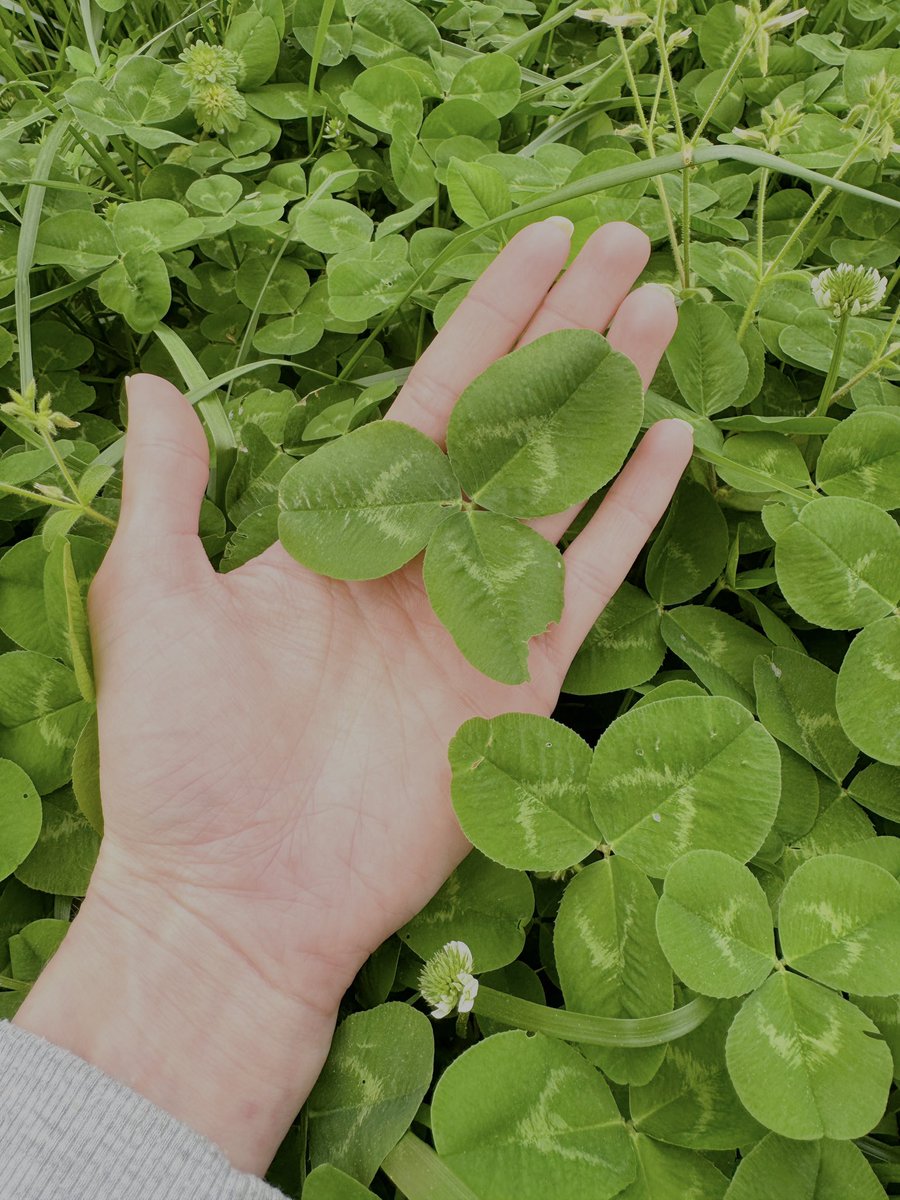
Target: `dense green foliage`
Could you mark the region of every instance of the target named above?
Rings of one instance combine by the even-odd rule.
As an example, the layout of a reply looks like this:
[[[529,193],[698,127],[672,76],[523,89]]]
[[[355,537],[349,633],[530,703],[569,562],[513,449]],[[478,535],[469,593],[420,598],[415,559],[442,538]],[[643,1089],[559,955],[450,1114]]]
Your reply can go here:
[[[693,424],[696,452],[665,520],[577,654],[554,720],[520,714],[466,721],[450,745],[454,809],[475,849],[422,912],[375,952],[348,993],[328,1065],[269,1173],[288,1194],[314,1200],[618,1197],[622,1200],[876,1200],[900,1185],[896,1079],[900,1061],[900,341],[896,292],[900,278],[900,13],[895,0],[832,0],[792,13],[784,1],[642,0],[587,10],[554,0],[212,0],[198,10],[177,0],[25,0],[0,6],[0,384],[11,392],[0,417],[0,1016],[11,1016],[60,940],[89,881],[102,834],[94,687],[83,598],[114,530],[121,487],[123,375],[142,369],[168,376],[198,405],[214,456],[200,533],[212,562],[227,572],[280,538],[299,561],[338,578],[374,579],[425,551],[425,583],[435,610],[475,666],[508,683],[526,678],[528,641],[562,613],[562,555],[519,521],[600,495],[645,427],[673,414]],[[446,454],[410,428],[378,421],[416,359],[502,245],[524,224],[553,212],[574,221],[574,252],[602,222],[627,219],[647,230],[655,247],[643,278],[671,288],[680,302],[679,328],[642,404],[635,370],[594,331],[555,333],[500,361],[467,389],[452,419]],[[463,1010],[456,1021],[432,1021],[418,1006],[422,962]]]

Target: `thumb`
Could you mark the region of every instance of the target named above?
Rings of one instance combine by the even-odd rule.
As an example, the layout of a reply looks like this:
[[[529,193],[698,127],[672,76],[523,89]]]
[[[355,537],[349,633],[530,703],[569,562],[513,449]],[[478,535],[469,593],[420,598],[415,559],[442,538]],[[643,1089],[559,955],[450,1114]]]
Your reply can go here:
[[[118,527],[126,539],[148,534],[156,536],[198,534],[200,509],[209,477],[209,448],[202,425],[190,402],[168,381],[150,374],[137,374],[126,379],[128,418],[123,468],[123,492]]]

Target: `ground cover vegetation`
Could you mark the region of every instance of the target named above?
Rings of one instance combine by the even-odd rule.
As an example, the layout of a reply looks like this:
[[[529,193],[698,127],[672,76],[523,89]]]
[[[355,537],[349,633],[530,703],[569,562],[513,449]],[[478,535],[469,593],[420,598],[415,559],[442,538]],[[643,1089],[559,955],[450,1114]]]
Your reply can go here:
[[[153,370],[183,387],[202,415],[214,459],[200,530],[210,559],[227,572],[280,538],[301,563],[342,578],[386,575],[425,549],[425,582],[436,612],[476,667],[510,683],[525,678],[527,641],[561,615],[561,556],[520,521],[601,494],[646,426],[674,414],[693,424],[696,452],[664,522],[576,656],[554,719],[516,713],[465,722],[450,745],[453,808],[475,848],[425,909],[372,955],[347,996],[328,1064],[269,1172],[274,1184],[307,1200],[581,1197],[628,1200],[875,1200],[900,1187],[896,1078],[900,1055],[900,338],[898,331],[900,12],[895,0],[831,0],[793,11],[785,1],[645,0],[587,9],[588,0],[213,0],[195,7],[175,0],[3,0],[0,20],[0,386],[0,807],[0,1014],[10,1017],[62,937],[87,887],[103,829],[85,592],[114,531],[121,481],[124,374]],[[632,220],[655,247],[644,278],[671,288],[681,304],[678,332],[645,397],[633,367],[590,330],[552,334],[501,361],[467,389],[452,420],[446,455],[412,429],[378,419],[423,348],[511,234],[549,212],[574,221],[574,251],[605,220]],[[526,581],[527,603],[511,604],[511,580]],[[373,504],[373,478],[396,482]]]

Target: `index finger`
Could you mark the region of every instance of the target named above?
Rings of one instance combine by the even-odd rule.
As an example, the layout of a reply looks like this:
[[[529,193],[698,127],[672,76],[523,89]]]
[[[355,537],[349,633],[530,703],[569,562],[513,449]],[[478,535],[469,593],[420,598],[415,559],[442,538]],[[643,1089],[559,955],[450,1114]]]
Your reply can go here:
[[[452,409],[461,391],[497,359],[512,350],[564,266],[569,253],[571,225],[565,218],[551,217],[520,230],[480,276],[415,365],[385,417],[410,424],[442,445]]]

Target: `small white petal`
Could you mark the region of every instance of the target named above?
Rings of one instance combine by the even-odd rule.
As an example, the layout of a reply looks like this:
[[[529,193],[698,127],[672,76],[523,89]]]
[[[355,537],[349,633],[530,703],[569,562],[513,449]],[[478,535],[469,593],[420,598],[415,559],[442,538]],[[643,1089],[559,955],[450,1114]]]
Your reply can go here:
[[[463,983],[463,990],[460,998],[458,1007],[460,1012],[466,1012],[472,1009],[478,990],[478,980],[470,975],[459,977]]]

